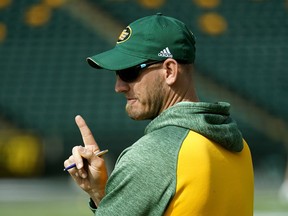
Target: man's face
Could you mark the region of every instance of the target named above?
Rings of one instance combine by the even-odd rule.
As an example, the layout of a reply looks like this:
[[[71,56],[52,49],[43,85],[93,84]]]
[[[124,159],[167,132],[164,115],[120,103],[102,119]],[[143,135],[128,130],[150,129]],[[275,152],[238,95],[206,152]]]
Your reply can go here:
[[[116,92],[125,94],[127,100],[126,107],[126,111],[129,117],[135,120],[139,120],[152,119],[158,116],[161,111],[163,107],[163,103],[165,98],[165,91],[163,74],[161,77],[162,63],[151,65],[151,66],[142,70],[138,78],[133,82],[126,83],[117,76],[115,87]]]

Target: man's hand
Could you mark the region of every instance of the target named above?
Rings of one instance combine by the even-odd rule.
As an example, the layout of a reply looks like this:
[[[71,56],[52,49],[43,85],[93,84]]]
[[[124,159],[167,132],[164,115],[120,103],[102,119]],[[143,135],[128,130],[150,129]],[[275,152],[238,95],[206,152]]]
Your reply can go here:
[[[105,194],[105,188],[108,177],[107,171],[104,159],[95,155],[96,152],[100,151],[98,146],[94,138],[92,133],[83,118],[79,114],[75,118],[76,123],[80,131],[83,140],[84,146],[74,146],[72,150],[72,154],[64,163],[65,168],[73,163],[76,163],[76,168],[70,169],[69,172],[72,177],[79,186],[90,195],[96,205],[98,205],[101,200]]]

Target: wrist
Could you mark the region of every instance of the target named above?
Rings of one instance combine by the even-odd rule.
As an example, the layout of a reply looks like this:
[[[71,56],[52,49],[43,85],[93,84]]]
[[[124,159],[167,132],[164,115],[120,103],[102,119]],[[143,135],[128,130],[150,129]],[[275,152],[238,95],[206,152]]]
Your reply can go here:
[[[90,200],[93,201],[93,202],[97,209],[97,205],[98,206],[100,202],[103,198],[105,195],[105,190],[100,190],[102,191],[97,190],[99,191],[92,191],[88,193],[90,196]]]

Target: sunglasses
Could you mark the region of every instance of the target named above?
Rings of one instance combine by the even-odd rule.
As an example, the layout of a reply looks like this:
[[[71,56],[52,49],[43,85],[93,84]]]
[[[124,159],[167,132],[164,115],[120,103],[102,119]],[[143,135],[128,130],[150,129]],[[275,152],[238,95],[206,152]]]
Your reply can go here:
[[[133,82],[137,79],[140,74],[142,70],[143,69],[148,67],[154,64],[156,64],[164,61],[162,60],[154,60],[156,61],[152,61],[146,62],[141,64],[127,69],[116,71],[116,75],[118,75],[122,81],[129,83]]]

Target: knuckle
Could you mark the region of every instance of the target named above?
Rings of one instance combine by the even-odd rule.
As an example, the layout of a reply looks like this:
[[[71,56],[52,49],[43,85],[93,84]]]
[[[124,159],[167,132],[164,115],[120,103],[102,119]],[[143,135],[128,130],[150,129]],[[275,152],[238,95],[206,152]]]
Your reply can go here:
[[[65,160],[63,164],[65,168],[66,165],[67,167],[68,161],[68,160]]]
[[[72,149],[72,153],[76,152],[77,151],[78,151],[79,146],[74,146]]]

